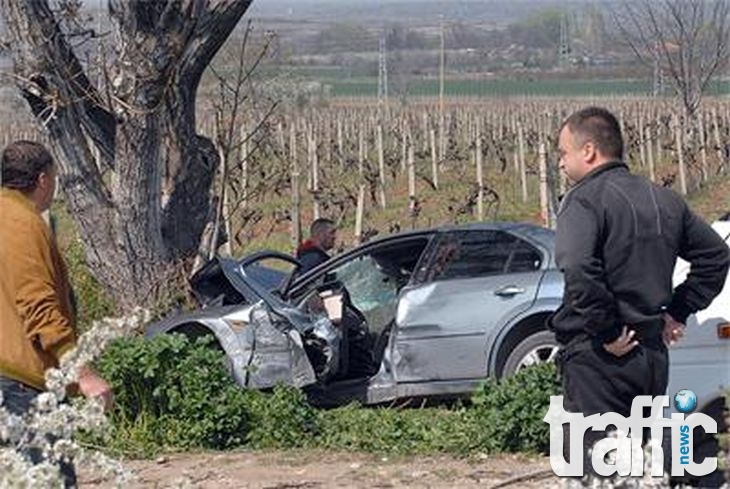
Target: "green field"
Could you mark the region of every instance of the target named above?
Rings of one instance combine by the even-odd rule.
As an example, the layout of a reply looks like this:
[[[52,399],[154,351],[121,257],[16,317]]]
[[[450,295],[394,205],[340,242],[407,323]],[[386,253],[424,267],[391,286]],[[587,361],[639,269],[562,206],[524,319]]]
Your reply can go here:
[[[578,96],[620,96],[633,95],[642,96],[649,95],[651,91],[651,82],[647,80],[626,79],[600,80],[575,79],[567,80],[532,80],[528,79],[510,80],[475,80],[462,79],[458,80],[447,80],[444,84],[445,96],[482,97],[539,96],[573,97]],[[319,80],[327,89],[330,96],[337,97],[377,97],[377,78],[357,78],[347,79],[326,77]],[[404,86],[398,87],[390,84],[390,96],[399,96],[404,89],[407,96],[439,96],[439,83],[437,79],[413,79]],[[708,91],[708,95],[730,95],[730,83],[725,81],[713,84]],[[671,95],[671,91],[667,88],[664,93]]]

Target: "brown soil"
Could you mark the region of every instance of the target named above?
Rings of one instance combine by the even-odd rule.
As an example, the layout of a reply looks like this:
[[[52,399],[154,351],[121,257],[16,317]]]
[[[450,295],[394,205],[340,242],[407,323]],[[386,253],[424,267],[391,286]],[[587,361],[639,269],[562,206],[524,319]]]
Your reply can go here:
[[[546,488],[556,483],[547,458],[518,455],[481,456],[465,459],[444,456],[432,457],[390,457],[356,454],[310,451],[306,452],[243,452],[180,454],[161,457],[155,460],[129,461],[123,465],[136,474],[136,482],[124,487],[137,488],[192,487],[199,488],[313,489],[338,488],[478,488],[494,487],[507,481],[512,481],[508,488]],[[113,481],[99,479],[88,473],[80,472],[81,489],[109,487]],[[534,477],[520,478],[527,475],[540,473]]]

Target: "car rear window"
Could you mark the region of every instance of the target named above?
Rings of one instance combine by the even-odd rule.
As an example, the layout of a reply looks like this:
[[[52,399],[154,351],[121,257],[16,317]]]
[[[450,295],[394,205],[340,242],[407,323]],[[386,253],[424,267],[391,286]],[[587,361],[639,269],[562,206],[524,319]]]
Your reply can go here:
[[[490,230],[458,231],[445,236],[435,249],[431,262],[429,280],[442,280],[464,278],[472,278],[493,275],[534,271],[539,269],[542,263],[542,255],[537,249],[527,242],[512,234],[503,231]]]

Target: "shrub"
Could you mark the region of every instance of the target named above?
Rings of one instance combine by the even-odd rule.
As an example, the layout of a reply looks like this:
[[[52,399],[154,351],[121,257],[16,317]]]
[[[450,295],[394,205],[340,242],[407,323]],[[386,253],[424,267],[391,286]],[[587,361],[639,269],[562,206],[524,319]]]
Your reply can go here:
[[[303,392],[296,388],[279,386],[269,393],[254,391],[247,391],[245,407],[249,415],[251,428],[247,438],[249,445],[256,448],[295,448],[311,446],[315,445],[315,438],[319,432],[317,411],[307,401]]]
[[[319,448],[394,454],[469,453],[504,451],[546,451],[549,444],[549,425],[542,421],[549,405],[549,396],[558,393],[556,373],[552,364],[531,368],[501,382],[489,380],[478,390],[468,406],[458,404],[450,408],[397,409],[391,408],[364,408],[357,404],[329,410],[319,410],[310,405],[302,391],[289,387],[277,387],[267,392],[240,389],[225,370],[222,353],[210,343],[210,338],[200,338],[194,342],[181,335],[163,335],[148,341],[138,337],[122,339],[111,345],[99,361],[99,370],[114,386],[117,406],[113,416],[115,431],[104,443],[110,448],[147,456],[165,448],[183,449],[198,448],[224,449],[240,446],[255,448]]]
[[[235,385],[226,371],[221,353],[210,345],[210,338],[200,338],[194,342],[181,335],[162,335],[149,342],[140,337],[124,338],[111,345],[97,363],[100,372],[111,384],[115,393],[117,407],[112,417],[118,429],[130,431],[131,439],[141,439],[153,444],[181,448],[228,448],[243,444],[249,427],[247,393]]]
[[[485,427],[482,436],[488,437],[479,441],[488,449],[496,449],[502,451],[528,451],[547,452],[549,448],[549,425],[542,421],[548,409],[551,395],[559,395],[560,386],[554,363],[531,366],[500,382],[490,379],[473,395],[474,408],[467,415],[471,422]]]
[[[112,315],[115,309],[113,302],[103,288],[90,273],[85,260],[83,248],[80,240],[75,239],[68,244],[64,251],[64,255],[68,266],[69,278],[73,288],[78,314],[77,321],[81,331],[86,331],[93,322]]]
[[[363,408],[355,403],[342,408],[321,412],[321,422],[322,432],[318,441],[320,447],[341,450],[399,454],[455,452],[459,450],[459,433],[463,433],[462,413],[458,410],[432,408],[412,409],[378,408]]]

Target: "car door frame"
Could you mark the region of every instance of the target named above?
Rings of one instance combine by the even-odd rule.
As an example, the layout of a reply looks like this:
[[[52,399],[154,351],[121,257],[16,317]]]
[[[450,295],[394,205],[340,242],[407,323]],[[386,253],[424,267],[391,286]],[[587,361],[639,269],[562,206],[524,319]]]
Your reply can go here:
[[[368,253],[375,249],[402,242],[418,239],[427,239],[428,241],[416,266],[414,272],[421,266],[421,262],[432,244],[434,237],[441,233],[437,230],[432,229],[392,235],[384,238],[363,244],[345,253],[331,258],[293,280],[289,288],[283,292],[283,298],[288,301],[294,296],[297,296],[301,291],[319,278],[333,269],[338,267],[348,261],[354,260],[360,256]],[[409,286],[413,280],[413,274],[412,274],[407,285],[404,288]]]
[[[443,229],[439,234],[439,238],[432,241],[431,245],[432,249],[440,243],[448,234],[453,232],[486,231],[507,233],[533,247],[541,255],[541,262],[540,267],[533,271],[525,273],[537,274],[539,277],[535,286],[535,294],[525,303],[534,304],[539,296],[540,286],[545,274],[553,265],[553,257],[549,248],[528,232],[521,231],[522,225],[510,226],[479,226]],[[398,382],[399,396],[428,395],[428,389],[438,384],[443,394],[462,391],[476,384],[482,378],[466,378],[435,380],[426,380],[421,383],[410,381]],[[496,319],[494,327],[490,329],[485,326],[483,338],[483,368],[485,376],[489,374],[489,358],[495,337],[501,337],[510,326],[515,324],[515,319],[523,316],[531,306],[527,304],[526,308],[517,310],[512,309],[510,314]],[[430,280],[413,283],[401,292],[406,293],[416,288],[425,287],[436,282]],[[428,258],[428,262],[421,265],[429,271],[434,264],[434,257],[424,254],[422,258]],[[397,322],[394,328],[399,328],[403,325]],[[393,336],[392,340],[397,339],[397,332]],[[393,343],[390,348],[396,348]]]

